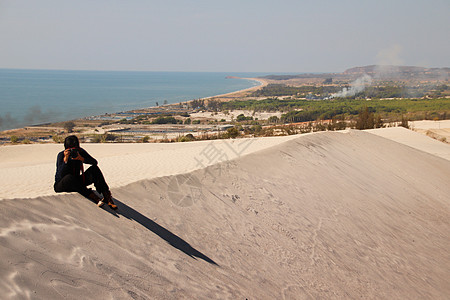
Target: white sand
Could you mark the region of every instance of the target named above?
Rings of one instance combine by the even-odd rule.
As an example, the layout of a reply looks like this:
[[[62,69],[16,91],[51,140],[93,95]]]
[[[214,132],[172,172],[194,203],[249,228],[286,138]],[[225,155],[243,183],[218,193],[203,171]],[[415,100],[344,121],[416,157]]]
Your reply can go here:
[[[0,296],[10,299],[450,299],[450,184],[450,161],[437,156],[367,132],[350,131],[346,132],[325,132],[256,142],[251,146],[262,150],[239,158],[188,173],[142,180],[112,190],[120,210],[100,209],[76,193],[0,201]],[[168,173],[196,167],[195,158],[209,145],[205,143],[142,145],[85,145],[89,152],[96,156],[110,181],[115,182],[120,174],[135,178],[152,177],[163,169]],[[32,175],[39,174],[46,183],[54,171],[53,160],[62,145],[38,146],[1,147],[1,170],[9,168],[6,173],[14,174],[14,163],[20,171],[22,182],[35,181]],[[2,189],[23,190],[22,185],[5,186],[9,176],[2,173]],[[217,141],[213,146],[229,149],[225,141]],[[36,187],[31,187],[27,197],[35,197]],[[46,168],[49,175],[36,171]]]
[[[414,121],[410,122],[410,126],[414,129],[439,129],[450,128],[450,120],[430,121],[432,120],[424,120],[420,121]]]
[[[280,137],[228,140],[204,141],[184,143],[164,144],[81,144],[82,147],[98,160],[99,166],[103,172],[111,188],[116,188],[139,180],[148,179],[164,176],[184,173],[201,168],[226,160],[231,159],[273,146],[296,137],[289,137]],[[0,199],[15,198],[23,198],[54,195],[53,186],[56,167],[56,155],[64,149],[62,145],[53,144],[47,145],[21,145],[0,147]],[[86,169],[90,165],[85,165]]]
[[[428,121],[418,121],[410,122],[410,127],[415,131],[442,142],[444,142],[450,145],[450,120],[432,121],[426,120]]]
[[[273,116],[281,117],[282,113],[280,112],[256,112],[245,110],[233,110],[226,114],[222,112],[213,113],[209,112],[197,112],[190,115],[193,119],[201,118],[208,119],[214,119],[219,121],[223,119],[228,122],[232,121],[233,118],[235,121],[238,115],[243,114],[247,117],[252,117],[259,120],[266,120]]]
[[[389,128],[369,130],[367,131],[377,135],[397,142],[428,153],[450,160],[450,144],[441,142],[437,140],[431,138],[425,135],[412,131],[402,127],[393,127]]]
[[[185,143],[165,144],[86,144],[80,145],[99,161],[99,165],[112,189],[140,180],[185,173],[217,163],[221,161],[231,159],[279,144],[296,137],[289,137],[277,137],[248,139],[205,141]],[[20,145],[0,147],[0,180],[2,188],[0,190],[0,199],[25,198],[50,195],[54,194],[53,187],[57,153],[63,149],[62,145],[53,144],[47,145]],[[396,127],[383,129],[369,130],[369,132],[444,158],[450,160],[450,145],[438,141],[425,136],[403,128]]]

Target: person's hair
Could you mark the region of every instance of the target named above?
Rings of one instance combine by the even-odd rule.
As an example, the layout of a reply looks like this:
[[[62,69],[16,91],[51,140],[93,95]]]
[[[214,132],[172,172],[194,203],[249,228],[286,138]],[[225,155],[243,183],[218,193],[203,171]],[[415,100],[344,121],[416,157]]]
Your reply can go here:
[[[79,148],[79,141],[77,137],[78,136],[72,135],[71,136],[67,136],[65,139],[64,144],[65,149],[72,148]]]

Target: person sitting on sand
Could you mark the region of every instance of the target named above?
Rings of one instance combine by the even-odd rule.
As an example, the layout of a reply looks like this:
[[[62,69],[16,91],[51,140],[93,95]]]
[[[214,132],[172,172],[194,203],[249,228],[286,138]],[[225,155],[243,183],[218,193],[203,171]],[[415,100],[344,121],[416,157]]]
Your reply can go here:
[[[56,193],[63,192],[77,192],[96,203],[100,208],[106,202],[112,209],[117,209],[117,206],[114,204],[111,193],[102,173],[97,164],[97,160],[88,154],[84,149],[80,147],[78,138],[75,135],[67,136],[64,142],[64,146],[65,150],[58,153],[57,157],[54,189]],[[99,198],[92,190],[86,187],[93,183],[98,193],[103,194],[103,199]],[[83,163],[92,165],[84,172],[83,169]]]

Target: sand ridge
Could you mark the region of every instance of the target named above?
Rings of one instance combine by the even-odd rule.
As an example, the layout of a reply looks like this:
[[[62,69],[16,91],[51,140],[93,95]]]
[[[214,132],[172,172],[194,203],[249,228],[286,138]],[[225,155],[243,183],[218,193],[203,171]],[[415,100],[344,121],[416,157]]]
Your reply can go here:
[[[416,149],[422,151],[438,156],[445,159],[450,160],[450,144],[439,141],[431,138],[423,134],[409,130],[405,128],[401,127],[393,127],[389,128],[377,129],[369,130],[367,131],[374,134],[397,142],[408,146]]]
[[[246,139],[205,141],[170,144],[84,144],[80,145],[97,159],[110,187],[115,188],[140,180],[188,172],[214,164],[218,162],[231,159],[282,143],[295,137],[281,137]],[[0,181],[2,185],[0,192],[0,199],[33,197],[50,195],[54,194],[53,187],[56,164],[56,156],[64,147],[60,144],[41,145],[34,145],[0,146]],[[90,165],[85,165],[86,170]]]
[[[0,273],[2,277],[0,293],[10,298],[106,298],[129,299],[166,298],[225,299],[344,299],[353,298],[376,299],[444,299],[450,296],[449,272],[450,194],[450,161],[367,132],[349,131],[303,135],[266,149],[186,173],[141,180],[112,190],[119,206],[119,212],[99,209],[77,194],[69,194],[0,201],[0,209],[4,217],[0,221]]]

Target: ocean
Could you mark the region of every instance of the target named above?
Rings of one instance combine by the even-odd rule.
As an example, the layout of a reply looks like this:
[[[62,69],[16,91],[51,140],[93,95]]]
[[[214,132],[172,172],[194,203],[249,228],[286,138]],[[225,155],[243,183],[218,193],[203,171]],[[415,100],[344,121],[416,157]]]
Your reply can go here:
[[[121,71],[84,71],[0,69],[0,130],[16,128],[31,125],[69,120],[85,117],[99,115],[155,106],[157,101],[161,106],[165,101],[170,104],[232,92],[259,85],[257,81],[232,78],[226,76],[247,77],[245,78],[267,75],[260,73],[184,72],[143,72]]]

